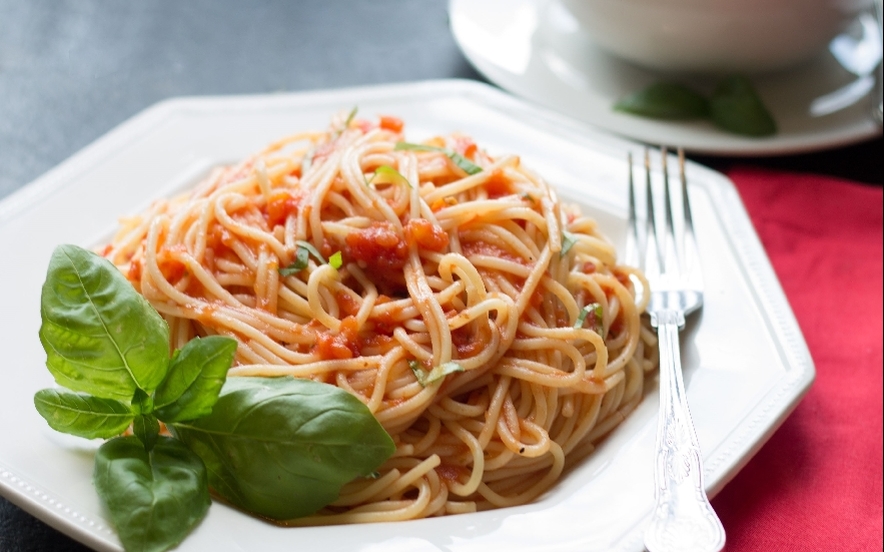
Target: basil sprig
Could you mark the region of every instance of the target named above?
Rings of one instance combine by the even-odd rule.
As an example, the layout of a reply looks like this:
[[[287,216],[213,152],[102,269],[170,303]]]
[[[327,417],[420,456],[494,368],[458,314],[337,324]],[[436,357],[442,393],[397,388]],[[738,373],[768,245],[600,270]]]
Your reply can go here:
[[[209,485],[235,506],[262,516],[280,519],[310,514],[334,499],[343,484],[359,475],[373,473],[395,450],[393,442],[364,404],[336,386],[288,378],[226,378],[238,344],[231,338],[216,336],[193,339],[169,356],[169,330],[164,320],[108,260],[74,245],[61,245],[53,253],[42,290],[40,339],[47,354],[47,367],[62,389],[43,389],[34,394],[35,408],[53,429],[81,437],[109,439],[96,452],[93,482],[126,550],[163,551],[177,545],[205,515],[210,504]],[[162,435],[159,422],[163,422],[181,440]],[[118,437],[130,427],[133,435]],[[247,489],[236,493],[227,492],[230,488]]]
[[[471,161],[453,150],[447,148],[443,148],[421,144],[417,144],[405,142],[397,142],[394,148],[395,150],[428,151],[444,153],[455,165],[468,174],[472,175],[482,171],[482,168],[475,164]]]
[[[134,436],[114,438],[106,442],[97,450],[93,477],[96,489],[110,516],[126,549],[162,551],[178,544],[204,516],[210,504],[206,469],[201,459],[188,448],[160,434],[159,420],[168,422],[212,410],[236,349],[235,339],[210,337],[191,341],[169,358],[169,328],[163,319],[108,260],[74,245],[61,245],[53,253],[42,290],[40,339],[47,354],[47,367],[63,390],[43,389],[34,396],[35,407],[53,429],[87,438],[111,438],[131,427]]]
[[[617,101],[614,106],[615,110],[640,116],[660,119],[675,120],[708,119],[719,128],[731,133],[754,137],[770,136],[777,132],[777,124],[747,77],[739,75],[732,75],[721,80],[708,98],[702,94],[683,84],[671,82],[656,82],[643,89],[628,95]]]

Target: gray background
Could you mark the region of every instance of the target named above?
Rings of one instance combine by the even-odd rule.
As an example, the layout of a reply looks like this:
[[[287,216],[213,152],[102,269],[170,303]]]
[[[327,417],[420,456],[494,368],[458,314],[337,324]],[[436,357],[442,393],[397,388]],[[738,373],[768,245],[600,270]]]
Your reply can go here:
[[[229,0],[80,0],[74,1],[0,0],[0,199],[28,183],[131,116],[162,99],[185,95],[215,95],[295,91],[442,78],[482,79],[461,54],[449,31],[446,0],[305,0],[248,2]],[[757,159],[693,158],[722,172],[738,164],[836,175],[872,185],[882,185],[881,137],[852,146],[804,155]],[[86,550],[0,497],[0,552]]]

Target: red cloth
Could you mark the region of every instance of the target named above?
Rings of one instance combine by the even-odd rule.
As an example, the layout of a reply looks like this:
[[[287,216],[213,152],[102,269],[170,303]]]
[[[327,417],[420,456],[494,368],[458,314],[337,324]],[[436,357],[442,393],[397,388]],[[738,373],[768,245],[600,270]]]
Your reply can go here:
[[[882,449],[884,441],[882,430],[882,254],[882,188],[814,175],[785,173],[741,167],[732,169],[728,174],[737,187],[796,316],[816,366],[817,378],[807,395],[768,442],[713,501],[727,532],[727,551],[882,551]]]

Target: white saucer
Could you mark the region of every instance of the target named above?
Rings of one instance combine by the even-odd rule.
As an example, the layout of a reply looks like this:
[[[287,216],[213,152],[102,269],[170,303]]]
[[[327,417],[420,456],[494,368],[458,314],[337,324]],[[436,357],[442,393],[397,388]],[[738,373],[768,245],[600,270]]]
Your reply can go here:
[[[720,131],[707,122],[665,122],[614,112],[612,106],[616,100],[666,76],[619,60],[599,50],[568,12],[555,0],[450,0],[449,11],[453,35],[469,61],[492,82],[517,95],[604,130],[647,143],[680,146],[693,153],[736,156],[793,154],[847,145],[878,135],[882,131],[871,118],[869,92],[872,87],[872,76],[848,72],[830,52],[798,69],[782,73],[753,77],[754,84],[779,126],[778,134],[765,138],[745,138]],[[874,39],[865,43],[872,46],[872,56],[881,57],[881,42]],[[695,79],[690,83],[703,89],[711,87],[713,82]],[[877,25],[872,21],[872,32],[877,32]]]

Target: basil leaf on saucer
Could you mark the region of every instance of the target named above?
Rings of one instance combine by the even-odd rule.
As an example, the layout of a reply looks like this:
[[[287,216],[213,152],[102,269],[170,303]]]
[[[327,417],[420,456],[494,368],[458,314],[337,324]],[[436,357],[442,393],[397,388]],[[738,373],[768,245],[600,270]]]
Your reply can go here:
[[[745,77],[737,75],[725,78],[718,84],[709,101],[711,118],[714,124],[720,128],[733,133],[755,137],[768,136],[776,133],[777,127],[774,119],[763,103],[751,82]]]
[[[709,116],[709,103],[701,94],[682,84],[670,82],[658,82],[627,96],[615,103],[614,110],[651,118],[681,120],[705,118]]]

